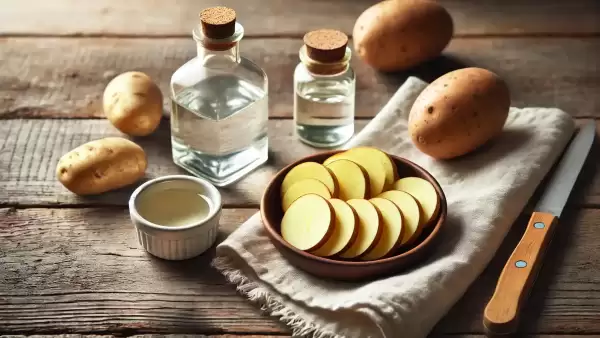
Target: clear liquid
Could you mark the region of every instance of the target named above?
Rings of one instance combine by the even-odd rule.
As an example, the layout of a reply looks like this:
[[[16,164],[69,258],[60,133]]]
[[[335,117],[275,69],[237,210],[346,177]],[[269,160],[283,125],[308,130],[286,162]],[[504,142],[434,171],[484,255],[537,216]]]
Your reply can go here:
[[[345,81],[333,80],[304,83],[298,86],[295,97],[295,108],[296,133],[302,141],[316,147],[336,147],[346,142],[354,135],[354,94],[353,85]]]
[[[173,159],[175,163],[194,174],[205,178],[218,186],[224,186],[234,182],[266,161],[268,156],[267,124],[268,120],[268,96],[263,89],[233,75],[218,75],[206,79],[177,93],[173,99],[172,107],[173,111],[171,124]]]

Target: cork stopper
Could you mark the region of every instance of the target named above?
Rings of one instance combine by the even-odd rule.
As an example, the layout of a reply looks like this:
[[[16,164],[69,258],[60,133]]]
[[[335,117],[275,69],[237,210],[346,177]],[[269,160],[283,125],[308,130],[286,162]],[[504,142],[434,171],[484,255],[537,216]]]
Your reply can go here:
[[[204,9],[200,14],[200,16],[203,34],[209,38],[214,39],[223,39],[232,36],[235,32],[236,14],[234,10],[226,7],[218,6]]]
[[[311,31],[304,35],[304,44],[306,45],[307,55],[312,59],[319,62],[327,63],[339,61],[344,58],[346,48],[348,43],[348,39],[347,35],[340,31],[331,29],[320,29],[318,30]]]

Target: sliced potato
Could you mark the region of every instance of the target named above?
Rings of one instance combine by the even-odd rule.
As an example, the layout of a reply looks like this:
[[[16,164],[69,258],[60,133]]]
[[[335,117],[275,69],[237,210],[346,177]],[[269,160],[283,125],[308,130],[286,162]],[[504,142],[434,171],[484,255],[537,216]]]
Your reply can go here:
[[[310,193],[319,195],[329,200],[332,196],[328,188],[320,181],[316,179],[305,179],[298,181],[289,188],[283,197],[282,202],[282,208],[284,212],[287,211],[291,204],[300,197]]]
[[[439,208],[439,197],[433,185],[424,179],[416,177],[405,177],[395,182],[392,189],[403,191],[414,197],[420,206],[421,212],[422,224],[428,225],[433,218],[435,218]]]
[[[397,167],[394,161],[384,152],[379,149],[372,147],[363,146],[361,147],[352,148],[347,151],[355,156],[378,159],[381,163],[385,172],[385,181],[384,190],[386,190],[392,186],[394,182],[398,179]]]
[[[373,260],[381,258],[387,255],[400,245],[403,234],[403,222],[401,213],[398,207],[392,202],[383,198],[373,198],[369,200],[379,211],[382,217],[382,233],[379,240],[373,248],[364,255],[359,258],[362,260]]]
[[[298,181],[309,178],[317,179],[326,185],[333,197],[337,197],[338,184],[330,171],[322,164],[315,162],[303,162],[292,168],[285,176],[281,185],[281,196],[283,197],[289,188]]]
[[[349,160],[354,162],[361,166],[367,172],[369,179],[369,195],[365,198],[375,197],[381,193],[384,189],[386,181],[386,172],[378,156],[373,155],[373,153],[368,154],[364,154],[357,152],[346,151],[335,155],[336,160],[343,159]],[[328,164],[333,163],[332,159]]]
[[[392,202],[400,209],[403,220],[403,227],[404,229],[402,238],[400,244],[400,246],[410,245],[418,238],[422,231],[424,225],[421,221],[421,213],[420,208],[416,200],[409,194],[403,191],[395,190],[392,190],[381,193],[378,197],[390,200]]]
[[[330,199],[329,201],[334,210],[335,216],[335,220],[334,229],[331,235],[325,244],[311,253],[323,257],[327,257],[335,255],[352,245],[358,234],[358,217],[353,209],[345,202],[339,199]]]
[[[333,229],[335,218],[334,212],[330,203],[323,197],[313,194],[309,194],[301,197],[293,203],[284,215],[281,224],[281,232],[283,239],[299,250],[312,250],[316,249],[325,243],[331,234]]]
[[[357,237],[350,247],[343,251],[339,256],[343,258],[355,258],[363,254],[373,248],[381,236],[382,228],[381,216],[379,212],[372,203],[367,200],[361,199],[355,199],[347,201],[347,202],[357,213],[359,223]]]
[[[327,165],[336,160],[341,159],[341,155],[343,152],[332,155],[323,162],[323,165],[327,166]]]
[[[344,201],[347,201],[351,199],[363,199],[367,197],[369,189],[369,180],[368,175],[364,169],[359,165],[352,161],[344,159],[338,159],[326,165],[326,166],[333,174],[338,184],[339,192],[338,197]]]

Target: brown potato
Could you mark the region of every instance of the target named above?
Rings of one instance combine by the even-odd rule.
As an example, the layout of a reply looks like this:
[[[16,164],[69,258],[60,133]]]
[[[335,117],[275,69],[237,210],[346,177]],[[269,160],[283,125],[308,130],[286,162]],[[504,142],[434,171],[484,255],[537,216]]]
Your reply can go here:
[[[471,67],[450,72],[438,78],[423,90],[417,98],[411,109],[409,116],[409,131],[412,140],[416,147],[424,153],[436,159],[449,159],[463,155],[476,149],[501,133],[509,112],[510,104],[510,94],[506,83],[494,73],[486,69]]]
[[[116,137],[109,137],[91,141],[73,149],[59,159],[56,169],[57,179],[71,192],[81,195],[97,194],[126,186],[135,182],[144,176],[147,165],[146,155],[142,148],[136,144],[124,138]]]
[[[133,136],[145,136],[150,134],[155,131],[159,124],[162,117],[163,97],[159,88],[152,80],[149,76],[141,72],[127,72],[119,75],[110,81],[105,90],[103,96],[103,109],[108,120],[119,130],[124,133]]]
[[[413,142],[418,149],[436,159],[449,159],[463,155],[474,150],[502,132],[510,107],[510,95],[507,85],[500,77],[486,69],[472,67],[452,71],[438,78],[425,88],[417,98],[410,111],[408,122],[408,128]]]
[[[454,28],[452,19],[446,9],[436,2],[425,0],[385,0],[372,5],[361,14],[356,21],[353,30],[354,49],[361,60],[372,67],[382,71],[395,71],[404,70],[434,58],[438,56],[445,49],[452,37]]]

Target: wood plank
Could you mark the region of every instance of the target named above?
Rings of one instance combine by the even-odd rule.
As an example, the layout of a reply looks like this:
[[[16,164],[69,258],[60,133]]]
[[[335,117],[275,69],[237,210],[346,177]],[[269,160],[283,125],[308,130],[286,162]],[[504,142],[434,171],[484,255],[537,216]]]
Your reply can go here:
[[[245,334],[241,335],[234,334],[216,335],[192,334],[141,334],[137,335],[126,336],[129,338],[264,338],[264,335],[255,335],[251,334],[249,335]],[[124,337],[119,335],[97,334],[64,334],[42,335],[35,334],[33,335],[0,335],[0,338],[118,338]],[[278,335],[268,335],[268,337],[276,338],[281,337],[288,337],[290,336]],[[559,336],[562,338],[569,338],[566,336]],[[550,338],[546,336],[540,336],[544,338]],[[467,338],[472,336],[466,336]],[[477,337],[476,335],[471,337]]]
[[[0,40],[0,59],[5,60],[0,66],[0,117],[102,117],[101,98],[106,84],[117,74],[131,70],[140,70],[148,73],[158,82],[165,96],[164,109],[167,117],[170,111],[168,99],[170,77],[173,71],[196,54],[192,39],[147,39],[63,39],[8,38]],[[577,117],[600,117],[600,100],[597,95],[600,90],[600,60],[596,56],[600,51],[600,38],[572,39],[515,39],[494,38],[490,39],[456,39],[451,43],[444,56],[406,72],[388,74],[377,72],[356,58],[351,61],[357,75],[356,116],[363,118],[374,116],[410,74],[430,81],[451,70],[471,66],[483,67],[495,71],[507,81],[511,88],[513,106],[556,106]],[[299,39],[248,39],[242,43],[242,53],[265,69],[269,77],[269,96],[270,116],[291,118],[293,102],[293,71],[298,62]]]
[[[41,1],[34,6],[28,3],[16,0],[1,0],[3,10],[0,14],[0,33],[6,35],[64,35],[68,36],[99,35],[187,36],[197,21],[197,13],[206,6],[225,5],[236,9],[240,21],[244,26],[248,35],[277,36],[302,35],[305,31],[326,26],[340,29],[350,34],[355,21],[361,12],[378,1],[370,0],[314,0],[296,1],[274,0],[265,1],[257,0],[180,0],[176,1],[164,0],[153,1],[151,6],[144,0],[121,1],[109,0],[82,2],[71,0],[56,0],[51,3]],[[478,1],[442,0],[443,4],[454,18],[457,35],[486,35],[554,34],[558,35],[579,34],[594,34],[600,32],[600,25],[597,19],[600,9],[598,2],[593,0],[528,2],[515,0],[503,1],[501,5],[495,0]]]
[[[120,209],[62,209],[48,210],[32,209],[20,210],[4,209],[1,213],[0,237],[11,244],[3,245],[0,254],[0,332],[50,333],[64,331],[125,333],[130,334],[152,330],[157,333],[180,332],[224,333],[229,332],[269,333],[284,332],[275,321],[266,321],[251,304],[242,301],[231,286],[226,285],[221,275],[209,266],[211,253],[195,259],[179,262],[169,262],[154,258],[138,248],[133,228],[127,217],[127,210]],[[225,210],[222,220],[222,231],[219,241],[256,210]]]
[[[141,335],[132,335],[127,338],[257,338],[259,337],[264,338],[266,335],[238,335],[234,334],[218,335],[186,334],[145,334]],[[0,335],[0,338],[119,338],[123,336],[90,334],[66,334],[44,335],[39,335]],[[588,335],[584,334],[580,335],[558,334],[534,334],[532,335],[525,335],[520,337],[527,338],[577,338],[598,337],[594,334]],[[431,334],[430,338],[443,338],[447,337],[458,338],[487,338],[487,335],[475,334]],[[280,337],[290,337],[287,335],[268,335],[267,337],[277,338]]]
[[[140,333],[191,333],[218,334],[233,333],[290,334],[275,319],[262,316],[256,307],[237,294],[233,286],[224,284],[224,279],[208,265],[213,251],[198,258],[180,262],[169,262],[153,258],[138,248],[134,232],[125,208],[101,209],[9,209],[0,209],[0,238],[3,244],[0,250],[0,332],[18,334],[76,332],[128,335]],[[600,279],[596,267],[599,262],[597,220],[600,216],[600,210],[581,209],[570,211],[562,220],[544,267],[541,272],[519,333],[600,334]],[[494,282],[526,223],[524,218],[515,224],[496,258],[460,301],[434,330],[435,336],[446,334],[482,333],[481,312],[493,290]],[[221,226],[220,240],[254,213],[255,209],[225,209]]]
[[[55,168],[59,158],[70,150],[88,141],[109,136],[123,136],[106,120],[10,119],[0,123],[0,168],[0,205],[40,206],[67,205],[126,206],[131,192],[139,185],[135,184],[129,187],[94,196],[80,197],[66,190],[55,178]],[[270,160],[267,164],[230,187],[221,189],[224,203],[228,206],[257,206],[261,197],[261,192],[273,175],[284,166],[302,157],[321,150],[304,145],[293,136],[293,120],[271,120],[268,125],[269,133]],[[146,150],[149,165],[145,179],[171,174],[187,174],[184,170],[176,166],[171,160],[169,121],[163,121],[156,133],[148,137],[133,139]],[[600,205],[600,172],[596,165],[600,149],[596,144],[580,181],[585,183],[573,192],[572,203],[588,205]],[[356,123],[356,132],[363,128],[368,121],[360,120]]]
[[[75,120],[37,119],[29,120],[9,119],[0,124],[0,201],[0,205],[71,205],[75,204],[92,205],[127,205],[128,198],[137,185],[95,196],[79,197],[66,190],[55,178],[55,168],[60,157],[73,148],[88,141],[109,136],[123,136],[106,120]],[[230,187],[221,189],[224,203],[229,206],[245,205],[250,206],[257,206],[261,197],[259,191],[277,171],[285,165],[317,150],[301,143],[294,138],[291,120],[271,120],[268,125],[271,151],[269,163]],[[146,179],[169,174],[187,174],[184,170],[176,166],[172,161],[171,155],[170,132],[168,122],[163,120],[157,132],[148,137],[135,139],[146,151],[149,162]],[[363,127],[367,121],[358,121],[357,130]]]

